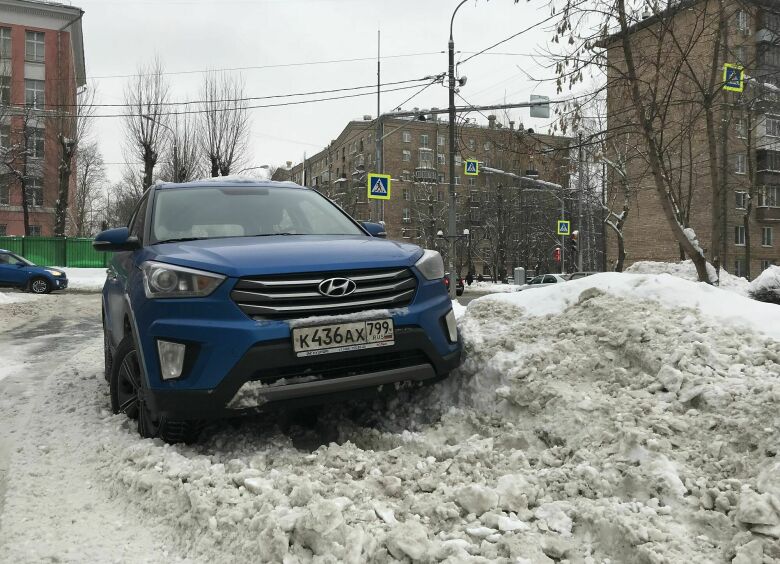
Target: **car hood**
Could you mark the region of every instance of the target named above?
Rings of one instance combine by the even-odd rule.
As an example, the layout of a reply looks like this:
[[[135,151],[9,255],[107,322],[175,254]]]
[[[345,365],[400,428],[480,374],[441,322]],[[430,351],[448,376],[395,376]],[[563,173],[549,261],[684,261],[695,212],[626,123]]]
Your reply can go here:
[[[143,258],[219,273],[234,277],[256,275],[392,267],[413,265],[423,253],[419,246],[365,236],[315,236],[291,235],[284,236],[248,237],[211,239],[153,245],[147,248],[151,253]]]
[[[50,275],[49,271],[59,272],[63,276],[65,276],[65,272],[59,268],[49,267],[44,267],[36,265],[32,266],[25,266],[24,269],[25,271],[30,272],[34,274],[43,274]]]

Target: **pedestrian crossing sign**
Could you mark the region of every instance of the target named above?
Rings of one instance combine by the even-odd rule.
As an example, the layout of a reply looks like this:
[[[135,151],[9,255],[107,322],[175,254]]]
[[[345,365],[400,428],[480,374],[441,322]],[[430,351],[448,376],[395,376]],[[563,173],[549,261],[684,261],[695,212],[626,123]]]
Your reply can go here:
[[[368,189],[368,198],[372,199],[389,200],[391,192],[391,176],[383,174],[371,173],[368,176],[368,181],[367,185]]]
[[[727,91],[736,92],[740,93],[744,91],[744,68],[739,65],[724,63],[723,89]]]
[[[558,220],[557,225],[557,235],[570,235],[570,221],[564,220]]]
[[[467,176],[477,176],[479,172],[479,163],[477,160],[469,159],[464,162],[464,174]]]

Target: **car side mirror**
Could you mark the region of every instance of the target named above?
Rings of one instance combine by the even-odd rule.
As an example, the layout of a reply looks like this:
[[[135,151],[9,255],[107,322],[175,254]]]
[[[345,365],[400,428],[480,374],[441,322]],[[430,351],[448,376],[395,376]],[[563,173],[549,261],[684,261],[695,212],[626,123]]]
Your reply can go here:
[[[119,251],[133,251],[141,248],[141,244],[139,240],[136,236],[130,235],[129,231],[127,227],[121,227],[103,231],[96,236],[92,244],[94,249],[98,251],[114,252]]]
[[[386,238],[387,236],[384,225],[379,223],[364,221],[360,223],[366,231],[368,231],[371,236],[379,238]]]

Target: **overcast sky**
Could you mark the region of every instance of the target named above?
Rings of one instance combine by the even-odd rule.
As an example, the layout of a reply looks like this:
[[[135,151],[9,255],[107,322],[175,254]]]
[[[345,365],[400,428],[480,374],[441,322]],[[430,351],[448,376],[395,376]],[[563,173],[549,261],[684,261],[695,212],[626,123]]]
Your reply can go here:
[[[73,2],[85,10],[83,25],[88,82],[97,87],[99,104],[122,103],[127,78],[114,76],[133,74],[139,65],[160,57],[176,100],[196,100],[203,75],[198,70],[297,64],[292,66],[238,70],[245,79],[247,96],[265,96],[376,84],[377,29],[381,29],[382,83],[419,78],[447,71],[449,19],[459,0],[82,0]],[[365,114],[376,115],[376,90],[369,96],[294,106],[251,110],[250,166],[300,161],[304,153],[313,154],[335,138],[350,119],[360,119]],[[554,83],[530,80],[550,75],[539,65],[544,61],[536,56],[553,34],[545,24],[461,65],[459,73],[469,78],[461,94],[472,104],[527,101],[531,92],[555,98]],[[458,61],[550,16],[542,1],[470,0],[457,12],[454,35]],[[122,120],[115,118],[95,119],[93,133],[104,155],[112,182],[118,179],[124,161]],[[436,84],[405,105],[404,109],[447,106],[447,90]],[[381,99],[382,112],[391,111],[416,90],[385,93]],[[545,121],[529,118],[527,109],[511,111],[511,118],[541,132],[547,130]],[[298,65],[304,63],[365,58],[369,60]],[[97,114],[116,114],[116,108],[97,108]]]

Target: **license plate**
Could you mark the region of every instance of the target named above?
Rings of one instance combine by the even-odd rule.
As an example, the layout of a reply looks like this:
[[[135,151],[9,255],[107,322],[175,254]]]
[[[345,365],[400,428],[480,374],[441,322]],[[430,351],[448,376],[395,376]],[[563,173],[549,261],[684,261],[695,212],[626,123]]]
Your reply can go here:
[[[394,329],[392,319],[380,319],[355,322],[296,328],[292,330],[293,345],[296,356],[303,357],[389,346],[394,345]]]

